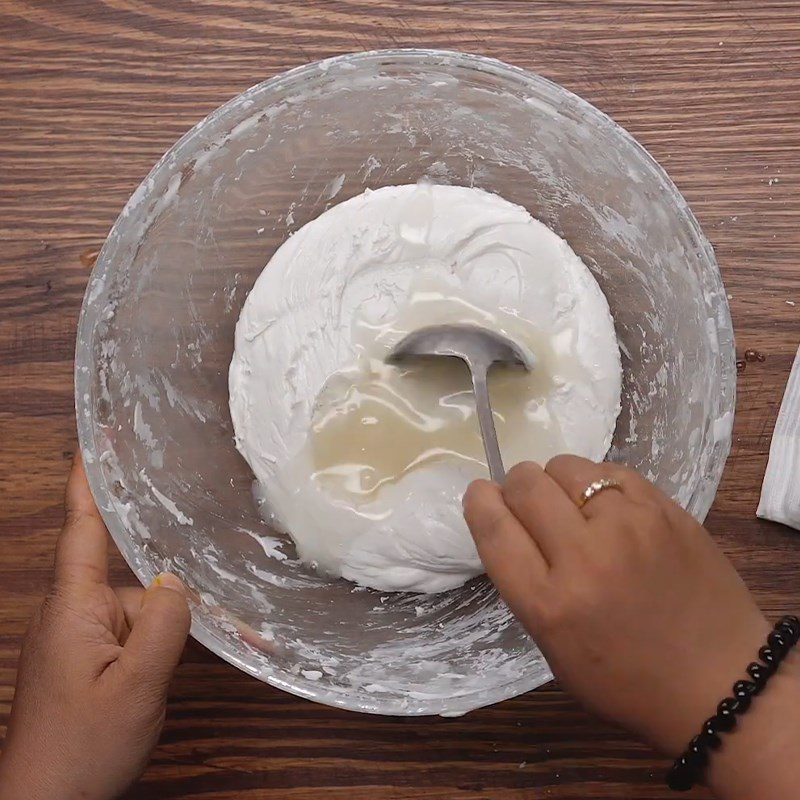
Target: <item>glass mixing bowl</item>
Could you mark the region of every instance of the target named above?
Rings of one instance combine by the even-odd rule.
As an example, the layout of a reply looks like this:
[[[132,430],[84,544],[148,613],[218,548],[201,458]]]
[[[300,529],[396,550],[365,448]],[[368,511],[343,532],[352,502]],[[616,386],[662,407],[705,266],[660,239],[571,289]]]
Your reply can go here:
[[[551,680],[547,663],[483,578],[441,595],[384,594],[320,576],[296,561],[293,546],[262,522],[249,468],[235,450],[228,406],[227,374],[241,305],[261,270],[286,237],[330,206],[371,188],[426,180],[484,188],[524,207],[567,240],[593,272],[610,302],[623,355],[624,398],[610,458],[634,466],[701,520],[710,507],[729,448],[734,401],[734,350],[728,306],[714,255],[686,203],[659,165],[626,132],[588,103],[541,77],[486,58],[442,51],[402,50],[349,55],[301,67],[254,87],[210,115],[171,149],[132,196],[105,243],[87,289],[79,325],[76,361],[76,399],[80,441],[92,489],[114,541],[145,584],[163,569],[177,573],[193,591],[193,635],[213,651],[252,675],[297,695],[344,708],[384,714],[457,714],[525,692]]]

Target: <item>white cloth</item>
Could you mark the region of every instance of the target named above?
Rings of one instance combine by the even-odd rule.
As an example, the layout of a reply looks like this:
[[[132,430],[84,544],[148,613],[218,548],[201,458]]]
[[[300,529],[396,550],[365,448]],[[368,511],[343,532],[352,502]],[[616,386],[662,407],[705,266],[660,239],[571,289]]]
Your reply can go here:
[[[769,457],[757,513],[758,517],[782,523],[800,530],[800,348],[795,358],[776,423],[771,443]]]

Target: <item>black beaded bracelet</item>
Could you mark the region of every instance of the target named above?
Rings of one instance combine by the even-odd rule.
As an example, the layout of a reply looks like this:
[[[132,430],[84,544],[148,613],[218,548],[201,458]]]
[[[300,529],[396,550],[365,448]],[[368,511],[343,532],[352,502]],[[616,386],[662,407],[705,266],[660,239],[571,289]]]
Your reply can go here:
[[[734,684],[731,697],[724,698],[717,707],[717,712],[703,724],[700,734],[691,741],[685,751],[674,763],[666,777],[668,787],[676,791],[687,791],[700,781],[708,763],[710,751],[718,749],[722,743],[720,734],[730,732],[736,727],[738,715],[745,713],[750,706],[752,699],[761,692],[784,658],[800,638],[800,619],[795,616],[784,616],[774,627],[767,638],[767,643],[758,652],[759,662],[752,662],[746,670],[750,680],[739,680]]]

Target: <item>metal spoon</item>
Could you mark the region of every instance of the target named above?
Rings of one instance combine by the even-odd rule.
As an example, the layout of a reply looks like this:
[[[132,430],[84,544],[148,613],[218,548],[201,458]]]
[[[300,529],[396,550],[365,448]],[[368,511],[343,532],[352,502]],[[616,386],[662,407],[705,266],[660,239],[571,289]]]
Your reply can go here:
[[[426,327],[410,333],[395,346],[387,358],[387,362],[394,363],[413,358],[446,357],[457,358],[466,363],[471,373],[477,413],[491,479],[499,482],[504,479],[505,474],[494,423],[487,383],[488,370],[495,364],[517,365],[531,371],[534,365],[533,355],[505,336],[478,326],[467,324],[447,324]]]

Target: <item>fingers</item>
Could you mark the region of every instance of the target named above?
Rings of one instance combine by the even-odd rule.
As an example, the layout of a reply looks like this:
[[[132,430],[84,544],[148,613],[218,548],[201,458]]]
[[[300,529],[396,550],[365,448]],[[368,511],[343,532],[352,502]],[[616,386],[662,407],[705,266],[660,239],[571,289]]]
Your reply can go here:
[[[145,595],[145,590],[139,586],[130,586],[118,588],[114,590],[122,608],[126,627],[126,632],[122,642],[124,644],[138,617],[141,610],[141,606]]]
[[[479,479],[469,486],[464,497],[464,515],[487,573],[512,609],[525,605],[525,598],[531,593],[531,587],[542,582],[547,572],[547,565],[535,541],[506,506],[499,485]]]
[[[173,673],[180,660],[190,628],[191,618],[185,588],[176,576],[169,574],[161,574],[144,594],[138,614],[134,620],[130,634],[119,659],[121,665],[143,679],[159,691],[166,691]]]
[[[90,582],[103,583],[107,582],[108,534],[93,499],[79,455],[75,461],[67,483],[65,506],[66,516],[64,525],[57,544],[55,562],[55,578],[57,584]]]
[[[611,512],[620,513],[629,502],[642,502],[655,501],[661,503],[665,498],[654,486],[636,473],[620,465],[609,462],[596,463],[584,458],[572,455],[559,455],[549,461],[545,470],[564,490],[574,503],[578,503],[582,494],[592,482],[604,478],[615,480],[621,484],[623,490],[607,489],[597,493],[580,509],[583,516],[589,519]]]
[[[586,521],[571,498],[565,493],[563,488],[538,465],[532,462],[522,462],[509,471],[502,489],[502,496],[507,506],[537,544],[547,562],[552,566],[565,549],[574,547],[577,539],[586,529]]]

